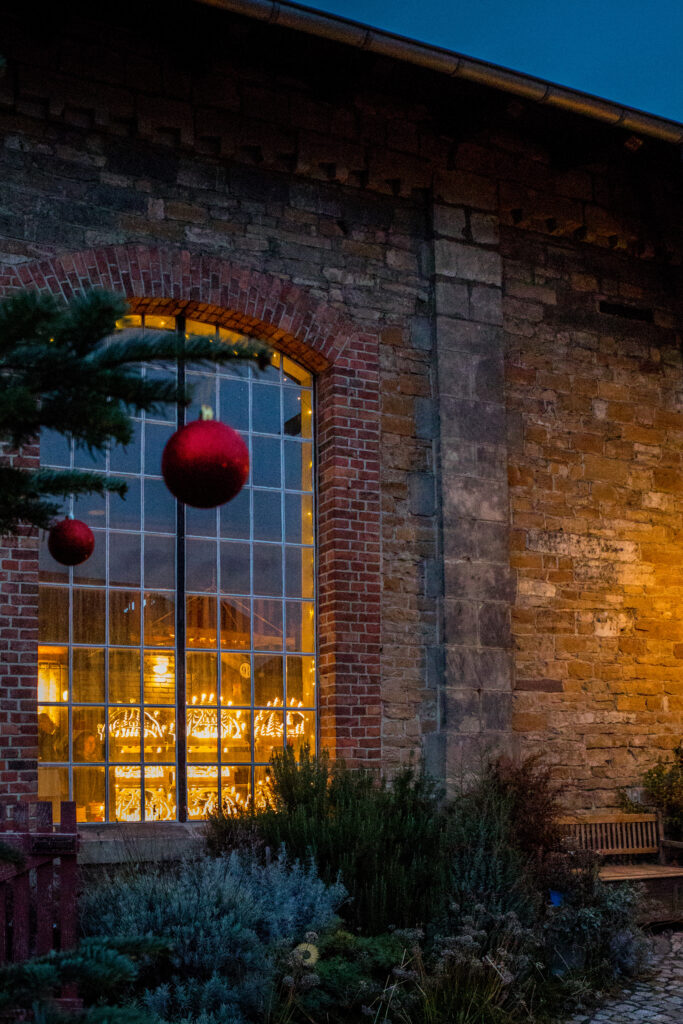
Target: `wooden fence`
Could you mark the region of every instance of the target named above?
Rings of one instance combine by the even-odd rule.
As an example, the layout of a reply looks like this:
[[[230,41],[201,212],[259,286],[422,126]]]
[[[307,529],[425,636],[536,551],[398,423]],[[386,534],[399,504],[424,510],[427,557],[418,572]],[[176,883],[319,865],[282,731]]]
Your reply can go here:
[[[24,960],[33,955],[45,954],[54,949],[68,949],[77,942],[77,861],[78,839],[76,820],[76,806],[74,802],[61,802],[61,820],[58,826],[53,825],[51,802],[11,804],[0,800],[0,842],[18,852],[17,863],[0,860],[0,962]]]

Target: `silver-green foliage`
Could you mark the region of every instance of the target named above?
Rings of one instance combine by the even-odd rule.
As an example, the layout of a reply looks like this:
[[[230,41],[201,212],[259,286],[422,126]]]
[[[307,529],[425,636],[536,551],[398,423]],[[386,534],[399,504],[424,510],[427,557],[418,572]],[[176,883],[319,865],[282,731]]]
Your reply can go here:
[[[86,935],[160,936],[170,941],[172,950],[167,968],[148,977],[141,998],[145,1007],[165,1020],[202,1024],[237,1024],[258,1019],[274,999],[276,962],[282,951],[303,940],[306,932],[329,929],[346,894],[341,884],[326,886],[318,877],[314,868],[288,864],[283,856],[264,866],[235,853],[225,858],[202,858],[184,863],[172,871],[141,866],[126,873],[124,877],[111,877],[86,890],[81,903],[82,928]]]

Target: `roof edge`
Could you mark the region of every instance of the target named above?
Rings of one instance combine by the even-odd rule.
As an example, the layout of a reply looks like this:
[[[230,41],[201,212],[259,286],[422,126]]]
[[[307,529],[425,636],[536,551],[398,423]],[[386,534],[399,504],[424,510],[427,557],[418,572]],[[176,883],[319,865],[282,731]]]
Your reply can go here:
[[[420,42],[335,15],[326,13],[286,0],[195,0],[203,4],[300,31],[417,65],[456,78],[461,78],[499,89],[524,98],[595,119],[607,124],[674,144],[683,144],[683,124],[616,103],[567,87],[451,51],[441,47]]]

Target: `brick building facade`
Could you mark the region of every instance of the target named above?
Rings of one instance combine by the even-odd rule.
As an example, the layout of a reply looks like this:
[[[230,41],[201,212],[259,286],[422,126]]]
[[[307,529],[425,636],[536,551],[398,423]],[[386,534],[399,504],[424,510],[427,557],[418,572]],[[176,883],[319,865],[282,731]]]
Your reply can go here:
[[[352,761],[391,768],[421,750],[431,772],[449,784],[482,750],[545,751],[579,806],[606,805],[679,742],[683,728],[683,633],[680,511],[683,507],[683,369],[680,352],[681,182],[679,127],[503,73],[494,81],[483,65],[459,79],[443,54],[423,48],[429,60],[392,53],[389,36],[371,53],[359,29],[282,5],[284,26],[263,24],[259,5],[242,4],[242,14],[188,2],[171,9],[83,8],[38,26],[31,11],[9,13],[3,42],[8,67],[0,85],[0,295],[31,286],[68,298],[85,287],[106,287],[126,294],[135,313],[191,317],[267,339],[315,376],[317,425],[317,646],[320,743]],[[5,794],[35,795],[37,762],[38,537],[26,532],[0,549],[0,787]],[[348,42],[330,39],[330,25],[349,34]],[[38,447],[14,457],[38,461]]]

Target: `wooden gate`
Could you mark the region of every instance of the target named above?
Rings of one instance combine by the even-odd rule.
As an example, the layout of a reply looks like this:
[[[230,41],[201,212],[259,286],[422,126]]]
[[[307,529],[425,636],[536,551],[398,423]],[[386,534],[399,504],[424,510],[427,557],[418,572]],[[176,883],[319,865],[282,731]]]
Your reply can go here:
[[[53,826],[51,802],[42,802],[12,804],[0,800],[0,841],[16,853],[16,861],[0,861],[0,962],[25,960],[30,956],[46,954],[53,949],[67,949],[75,945],[77,938],[77,866],[78,837],[76,823],[76,806],[74,802],[61,802],[61,823]]]

